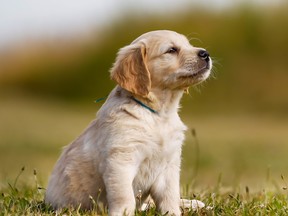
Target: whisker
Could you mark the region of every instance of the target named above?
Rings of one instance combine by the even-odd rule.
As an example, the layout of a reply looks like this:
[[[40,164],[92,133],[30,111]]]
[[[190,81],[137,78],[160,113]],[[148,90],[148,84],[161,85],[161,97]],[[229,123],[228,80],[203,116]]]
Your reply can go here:
[[[222,60],[216,57],[209,57],[211,58],[213,62],[213,67],[215,64],[220,66],[222,67],[224,66],[220,63],[221,61]]]
[[[199,34],[197,33],[190,33],[187,35],[186,36],[189,42],[194,41],[192,40],[200,42],[202,45],[203,43],[203,41],[197,37],[192,37],[190,36],[195,35],[199,36]]]
[[[211,73],[209,77],[211,80],[211,78],[216,79],[217,79],[217,74],[215,70],[211,70]]]
[[[201,93],[201,89],[203,84],[203,82],[198,85],[194,86],[193,87],[193,88],[196,92]]]

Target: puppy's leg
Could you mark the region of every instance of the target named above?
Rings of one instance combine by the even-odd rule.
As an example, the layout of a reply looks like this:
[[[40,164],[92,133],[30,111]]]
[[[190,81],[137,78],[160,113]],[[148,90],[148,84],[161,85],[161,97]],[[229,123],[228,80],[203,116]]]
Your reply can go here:
[[[171,165],[159,175],[156,181],[153,185],[151,191],[151,195],[156,205],[156,208],[164,215],[167,211],[169,215],[173,215],[177,216],[181,215],[180,206],[180,189],[179,180],[180,174],[179,176],[180,171],[179,166],[175,165]]]
[[[103,177],[106,189],[107,194],[108,208],[109,216],[133,215],[136,207],[136,203],[132,183],[133,185],[133,180],[135,176],[135,167],[131,161],[122,161],[113,159],[108,162],[106,167],[105,172]]]

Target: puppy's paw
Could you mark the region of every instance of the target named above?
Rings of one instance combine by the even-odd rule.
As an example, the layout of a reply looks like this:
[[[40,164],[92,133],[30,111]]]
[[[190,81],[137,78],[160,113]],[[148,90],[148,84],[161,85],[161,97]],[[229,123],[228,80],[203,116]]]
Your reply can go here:
[[[181,200],[181,206],[183,209],[196,210],[203,209],[201,208],[205,207],[205,204],[202,202],[198,200],[192,199],[194,200],[182,199]]]

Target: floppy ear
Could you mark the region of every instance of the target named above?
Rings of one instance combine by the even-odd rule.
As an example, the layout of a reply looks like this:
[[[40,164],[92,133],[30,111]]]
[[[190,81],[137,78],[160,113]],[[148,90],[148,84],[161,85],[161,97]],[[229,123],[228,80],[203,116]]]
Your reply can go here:
[[[149,92],[151,88],[151,82],[150,73],[147,68],[146,61],[146,48],[143,43],[139,44],[135,44],[129,45],[121,49],[118,53],[118,55],[114,64],[110,71],[111,75],[111,79],[116,81],[121,87],[135,94],[143,97],[147,97]]]

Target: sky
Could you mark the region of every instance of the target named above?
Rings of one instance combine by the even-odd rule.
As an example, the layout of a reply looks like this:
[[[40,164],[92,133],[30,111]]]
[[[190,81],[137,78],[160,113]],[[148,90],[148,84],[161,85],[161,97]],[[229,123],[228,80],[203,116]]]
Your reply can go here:
[[[262,5],[271,3],[276,4],[286,0],[208,0],[204,1],[196,0],[136,0],[62,0],[0,0],[0,46],[8,46],[18,41],[24,40],[29,38],[54,37],[67,34],[76,34],[85,31],[93,26],[93,28],[98,28],[116,19],[130,10],[137,11],[137,14],[144,14],[148,11],[154,13],[164,14],[182,9],[188,6],[199,5],[217,10],[228,8],[236,4],[247,2]]]

